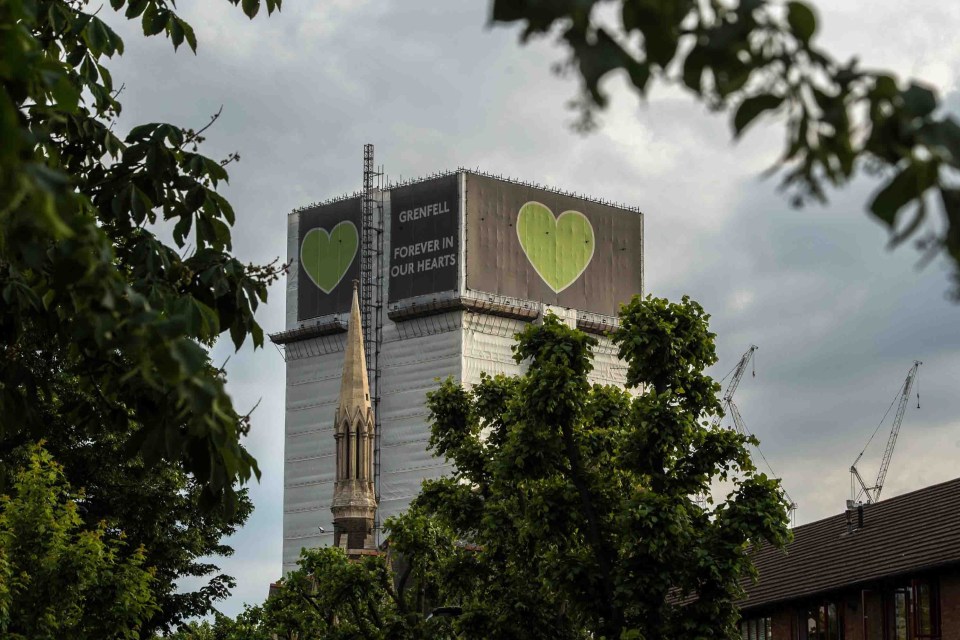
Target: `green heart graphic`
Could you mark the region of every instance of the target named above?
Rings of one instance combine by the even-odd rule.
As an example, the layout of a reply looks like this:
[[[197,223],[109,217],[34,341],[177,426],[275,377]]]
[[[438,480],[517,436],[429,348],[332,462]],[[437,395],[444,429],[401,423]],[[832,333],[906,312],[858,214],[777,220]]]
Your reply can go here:
[[[305,272],[315,285],[328,295],[341,281],[355,258],[359,242],[357,227],[351,221],[341,221],[329,232],[322,228],[311,228],[303,238],[300,253],[300,260]]]
[[[532,201],[522,205],[517,218],[517,235],[526,257],[545,283],[558,294],[579,278],[591,261],[595,251],[595,237],[591,223],[581,212],[569,210],[565,211],[555,218],[551,210],[541,203]]]

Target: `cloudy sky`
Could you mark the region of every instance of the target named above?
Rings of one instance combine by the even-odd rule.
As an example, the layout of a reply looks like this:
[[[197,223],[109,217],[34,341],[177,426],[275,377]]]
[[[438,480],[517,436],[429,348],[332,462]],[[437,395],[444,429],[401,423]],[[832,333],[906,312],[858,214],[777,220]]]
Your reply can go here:
[[[723,377],[750,344],[758,345],[755,377],[745,377],[736,398],[747,425],[763,440],[763,450],[799,507],[798,525],[840,512],[849,493],[849,468],[891,402],[914,359],[925,361],[920,374],[921,410],[908,410],[884,493],[888,497],[955,477],[959,448],[960,306],[948,301],[946,267],[940,260],[920,270],[913,249],[885,250],[886,233],[863,213],[874,184],[864,180],[835,195],[828,206],[791,210],[772,181],[758,177],[777,155],[782,133],[774,126],[759,126],[736,146],[731,142],[728,117],[713,114],[676,91],[662,88],[641,104],[616,77],[607,84],[613,99],[600,131],[584,137],[569,128],[573,116],[564,104],[575,94],[575,82],[549,73],[560,52],[546,40],[520,47],[515,29],[488,26],[485,0],[286,1],[281,14],[249,21],[227,2],[181,2],[181,13],[194,25],[200,45],[196,56],[159,38],[143,39],[136,26],[102,10],[127,42],[126,56],[111,67],[117,84],[124,83],[122,129],[142,122],[163,121],[197,128],[223,105],[223,117],[209,133],[205,151],[214,158],[240,152],[226,194],[238,211],[234,248],[242,259],[259,263],[285,256],[286,215],[292,208],[360,188],[363,144],[371,141],[390,178],[410,177],[459,166],[474,167],[640,206],[645,214],[647,292],[675,299],[688,293],[711,313],[721,359],[713,373]],[[960,68],[960,4],[928,0],[847,0],[842,3],[818,2],[822,42],[841,59],[855,54],[866,65],[924,79],[940,88],[960,112],[956,70]],[[250,489],[257,508],[246,527],[231,540],[238,553],[223,564],[239,583],[223,610],[233,615],[247,602],[260,602],[281,569],[284,367],[280,354],[270,345],[262,351],[245,350],[229,360],[229,388],[239,409],[246,410],[262,398],[248,445],[259,461],[264,477]],[[283,329],[284,291],[280,282],[258,317],[268,332]],[[889,421],[859,466],[869,479],[877,472]],[[218,364],[231,355],[228,343],[213,352]]]

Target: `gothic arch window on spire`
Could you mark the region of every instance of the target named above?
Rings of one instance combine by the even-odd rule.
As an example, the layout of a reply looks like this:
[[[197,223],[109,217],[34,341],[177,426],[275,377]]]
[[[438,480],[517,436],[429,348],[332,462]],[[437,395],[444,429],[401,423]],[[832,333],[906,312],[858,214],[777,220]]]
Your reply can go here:
[[[343,425],[346,430],[344,435],[346,436],[343,440],[343,474],[345,478],[350,478],[350,423],[344,421]]]
[[[360,432],[362,423],[358,419],[356,422],[356,430],[357,444],[355,453],[356,457],[356,466],[357,472],[356,476],[358,480],[362,477],[361,454],[362,445]]]

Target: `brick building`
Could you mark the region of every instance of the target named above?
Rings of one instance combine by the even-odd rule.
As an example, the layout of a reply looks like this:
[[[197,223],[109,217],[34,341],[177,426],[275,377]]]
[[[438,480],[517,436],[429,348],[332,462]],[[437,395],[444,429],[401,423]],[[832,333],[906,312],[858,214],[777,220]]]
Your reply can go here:
[[[784,552],[765,545],[753,559],[760,575],[758,583],[744,585],[749,595],[741,602],[743,638],[751,640],[960,640],[960,479],[956,479],[795,528],[793,541]]]

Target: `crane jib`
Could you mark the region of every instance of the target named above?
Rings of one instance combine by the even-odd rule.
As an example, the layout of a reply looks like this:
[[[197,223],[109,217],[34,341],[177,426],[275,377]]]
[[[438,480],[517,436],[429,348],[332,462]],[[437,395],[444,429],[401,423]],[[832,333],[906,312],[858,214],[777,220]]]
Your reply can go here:
[[[864,454],[866,446],[850,468],[851,476],[851,491],[853,502],[858,502],[861,496],[865,496],[867,504],[878,502],[887,476],[907,405],[910,399],[910,393],[914,383],[917,379],[919,367],[923,363],[917,359],[910,369],[898,394],[897,409],[876,480],[872,488],[866,485],[857,469],[856,465]],[[877,429],[868,441],[867,447],[879,428],[879,424]],[[919,392],[917,393],[918,403],[917,408],[919,408]]]

